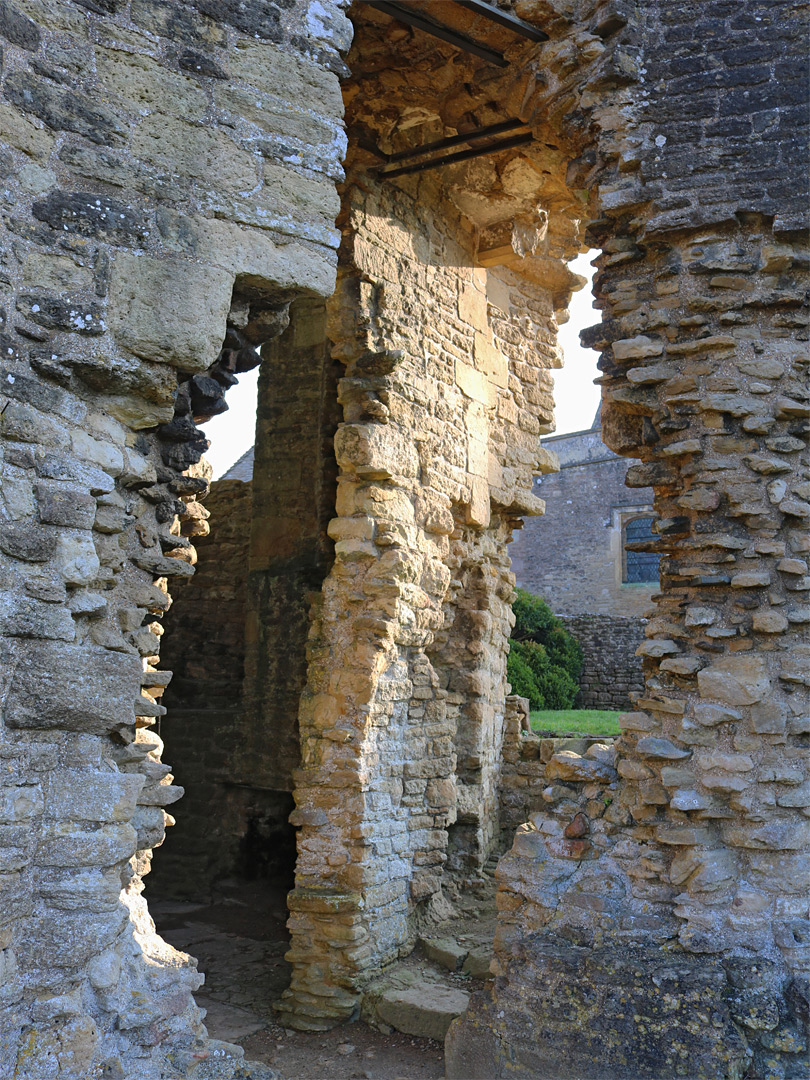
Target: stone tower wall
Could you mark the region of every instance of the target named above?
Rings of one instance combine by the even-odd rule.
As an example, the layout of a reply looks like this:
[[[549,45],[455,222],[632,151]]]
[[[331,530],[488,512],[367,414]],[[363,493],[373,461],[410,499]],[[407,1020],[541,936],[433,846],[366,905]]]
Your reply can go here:
[[[602,852],[582,854],[570,833],[535,819],[538,836],[501,864],[496,984],[450,1032],[448,1076],[511,1076],[516,1067],[538,1077],[802,1076],[808,1011],[807,773],[808,685],[808,428],[807,322],[802,299],[807,264],[806,61],[798,27],[806,27],[806,8],[790,3],[729,4],[718,1],[624,11],[619,40],[634,80],[633,100],[611,137],[621,156],[617,175],[598,184],[602,213],[591,234],[603,251],[595,286],[604,321],[585,336],[602,351],[602,436],[615,452],[642,460],[628,471],[628,485],[654,488],[662,560],[661,593],[643,646],[646,692],[623,718],[616,756],[620,790],[604,816],[610,841]],[[712,1015],[712,1026],[701,1023],[699,1003]]]
[[[579,682],[579,691],[574,703],[577,708],[590,709],[627,710],[636,696],[645,690],[641,659],[635,653],[644,640],[646,620],[604,615],[561,616],[563,623],[583,648],[583,667]]]
[[[251,348],[283,327],[285,306],[298,295],[328,296],[334,289],[337,195],[345,142],[338,76],[351,31],[338,2],[273,4],[18,0],[2,8],[3,63],[0,125],[3,214],[2,303],[0,574],[2,581],[2,874],[0,1074],[27,1080],[188,1076],[210,1053],[192,992],[201,982],[192,962],[157,938],[140,890],[152,849],[163,841],[166,807],[183,793],[160,760],[158,696],[171,674],[155,670],[168,580],[191,576],[195,555],[190,539],[208,528],[195,496],[208,486],[197,462],[207,442],[192,420],[216,413],[234,365],[254,363]],[[220,1054],[223,1077],[235,1067]],[[234,340],[249,350],[240,360]]]

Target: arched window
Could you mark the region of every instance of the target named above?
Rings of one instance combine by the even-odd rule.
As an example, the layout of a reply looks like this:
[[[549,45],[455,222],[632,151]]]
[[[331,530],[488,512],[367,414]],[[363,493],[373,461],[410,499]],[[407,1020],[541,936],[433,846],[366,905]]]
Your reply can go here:
[[[657,539],[651,528],[655,519],[651,516],[638,516],[625,521],[623,542],[624,552],[624,564],[623,583],[656,583],[659,579],[659,567],[660,557],[657,553],[627,550],[628,544]]]

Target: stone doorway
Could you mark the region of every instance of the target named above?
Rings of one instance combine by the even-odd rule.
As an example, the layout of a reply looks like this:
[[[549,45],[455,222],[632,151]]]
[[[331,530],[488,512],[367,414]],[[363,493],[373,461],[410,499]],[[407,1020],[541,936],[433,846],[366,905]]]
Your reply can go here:
[[[298,704],[306,673],[306,647],[311,608],[332,562],[332,546],[325,529],[334,512],[336,467],[332,447],[336,422],[336,376],[326,343],[324,302],[300,299],[291,303],[289,325],[282,335],[263,346],[256,421],[256,440],[251,462],[240,462],[239,479],[231,476],[212,481],[203,499],[210,532],[194,538],[198,558],[194,577],[172,590],[173,604],[165,619],[162,664],[175,674],[162,699],[167,714],[157,719],[155,730],[165,744],[164,754],[185,794],[177,825],[155,856],[147,890],[159,929],[181,949],[200,937],[199,927],[189,936],[187,920],[214,925],[246,952],[269,950],[261,965],[269,971],[266,1007],[284,987],[287,971],[286,895],[293,886],[297,839],[291,822],[293,771],[299,765]],[[196,948],[203,970],[208,970],[204,947]],[[209,959],[216,969],[216,948]]]

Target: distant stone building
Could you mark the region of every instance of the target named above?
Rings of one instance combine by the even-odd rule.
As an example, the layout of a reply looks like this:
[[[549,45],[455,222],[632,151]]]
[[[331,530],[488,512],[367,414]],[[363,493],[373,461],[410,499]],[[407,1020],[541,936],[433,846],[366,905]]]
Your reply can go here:
[[[546,515],[528,520],[509,548],[518,584],[545,599],[555,613],[562,617],[583,646],[585,658],[577,704],[587,708],[627,708],[630,691],[643,691],[642,665],[635,653],[644,636],[644,615],[659,585],[658,554],[628,550],[627,545],[651,540],[654,517],[651,488],[628,488],[625,483],[629,463],[606,447],[601,438],[599,411],[589,430],[545,438],[542,445],[558,456],[561,470],[536,480],[535,492],[546,501]]]

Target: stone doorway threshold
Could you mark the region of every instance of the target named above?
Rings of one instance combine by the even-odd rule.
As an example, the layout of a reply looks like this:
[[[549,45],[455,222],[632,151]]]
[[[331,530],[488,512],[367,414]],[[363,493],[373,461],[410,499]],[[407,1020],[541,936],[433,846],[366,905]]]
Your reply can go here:
[[[272,1005],[289,983],[289,968],[283,958],[288,948],[286,892],[262,882],[226,882],[207,903],[149,898],[150,909],[160,934],[175,947],[196,957],[207,980],[195,999],[207,1013],[205,1023],[212,1038],[243,1047],[246,1059],[271,1066],[285,1080],[441,1080],[444,1076],[443,1033],[454,1015],[464,1007],[469,992],[482,986],[489,955],[495,919],[494,886],[490,878],[479,889],[458,895],[452,920],[428,928],[413,953],[376,980],[363,1002],[362,1019],[325,1032],[301,1032],[283,1028],[277,1021]]]

